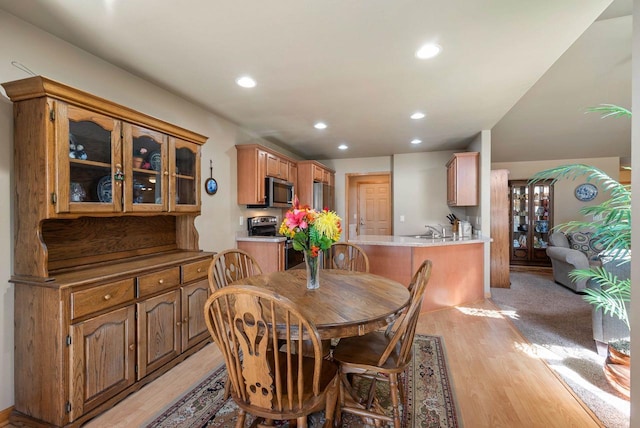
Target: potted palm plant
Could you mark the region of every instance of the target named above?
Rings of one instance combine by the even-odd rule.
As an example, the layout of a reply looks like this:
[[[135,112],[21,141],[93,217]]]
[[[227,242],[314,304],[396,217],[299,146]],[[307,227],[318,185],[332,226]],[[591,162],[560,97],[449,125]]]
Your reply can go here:
[[[602,266],[595,266],[588,269],[576,269],[569,275],[575,280],[586,279],[593,285],[584,290],[585,294],[584,299],[605,315],[619,318],[630,329],[629,316],[627,309],[631,296],[631,281],[628,275],[617,275],[611,271],[620,271],[619,267],[630,264],[631,250],[631,187],[622,184],[599,169],[586,164],[571,164],[548,169],[537,173],[532,177],[531,182],[550,179],[554,182],[561,179],[575,179],[581,176],[607,193],[609,198],[597,205],[583,207],[580,211],[585,217],[589,216],[592,220],[576,220],[556,226],[555,229],[566,231],[589,229],[593,234],[594,244],[602,249],[600,256],[603,262]],[[604,369],[607,377],[613,386],[628,397],[629,393],[629,368],[630,354],[629,337],[624,337],[608,343],[608,354]],[[621,107],[610,105],[604,105],[589,110],[602,113],[604,117],[631,116],[631,112]]]

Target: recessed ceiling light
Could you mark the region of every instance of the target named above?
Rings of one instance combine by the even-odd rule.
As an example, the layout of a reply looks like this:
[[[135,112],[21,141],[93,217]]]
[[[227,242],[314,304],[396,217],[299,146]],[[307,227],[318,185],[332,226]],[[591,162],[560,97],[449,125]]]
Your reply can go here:
[[[314,124],[314,127],[317,129],[326,129],[327,127],[327,125],[323,122],[318,122]]]
[[[412,141],[411,139],[411,144],[417,145],[418,144],[422,143],[422,140],[418,139],[413,139]]]
[[[425,117],[425,114],[421,112],[414,112],[410,117],[415,120],[421,119]]]
[[[343,150],[349,149],[347,148],[349,147],[345,144],[342,144],[338,146],[338,149]]]
[[[436,56],[441,52],[442,48],[438,45],[433,43],[429,43],[422,46],[416,51],[415,56],[420,59],[427,59],[432,58]]]
[[[236,79],[236,83],[240,86],[244,88],[252,88],[256,86],[256,82],[254,79],[249,76],[242,76]]]

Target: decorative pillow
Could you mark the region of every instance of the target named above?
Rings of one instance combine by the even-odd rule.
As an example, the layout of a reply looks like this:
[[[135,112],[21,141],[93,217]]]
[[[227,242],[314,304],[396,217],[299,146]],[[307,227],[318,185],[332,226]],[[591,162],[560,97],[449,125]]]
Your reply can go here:
[[[597,244],[592,232],[571,232],[566,234],[571,248],[578,250],[584,253],[590,261],[594,261],[598,260],[598,254],[603,250],[602,246]]]

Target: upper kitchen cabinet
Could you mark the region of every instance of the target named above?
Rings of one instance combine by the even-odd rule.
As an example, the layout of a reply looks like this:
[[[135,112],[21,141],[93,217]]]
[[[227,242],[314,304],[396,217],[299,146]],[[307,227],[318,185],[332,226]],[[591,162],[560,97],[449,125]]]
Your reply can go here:
[[[146,214],[178,212],[199,213],[200,207],[199,188],[200,146],[206,141],[205,137],[45,78],[38,76],[3,84],[7,94],[14,103],[15,129],[15,152],[18,192],[28,199],[24,209],[40,218],[75,218],[80,215],[105,214]]]
[[[266,203],[265,180],[268,176],[289,182],[296,184],[298,174],[296,161],[288,158],[265,147],[255,144],[249,144],[247,145],[236,145],[237,153],[237,203],[241,205],[263,205]]]
[[[447,204],[450,206],[474,206],[478,205],[478,184],[479,156],[479,152],[464,152],[462,153],[455,153],[446,165],[447,169]]]
[[[301,204],[307,204],[313,207],[314,197],[314,182],[323,184],[332,189],[335,185],[335,171],[316,161],[309,160],[298,162],[298,187],[296,188],[296,192]]]

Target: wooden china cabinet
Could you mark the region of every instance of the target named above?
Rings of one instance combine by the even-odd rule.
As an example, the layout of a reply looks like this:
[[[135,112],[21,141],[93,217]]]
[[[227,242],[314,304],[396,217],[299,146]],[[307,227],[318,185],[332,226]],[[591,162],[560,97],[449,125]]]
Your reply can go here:
[[[206,137],[40,76],[2,84],[14,105],[14,234],[15,334],[15,407],[10,419],[15,425],[78,426],[154,379],[206,344],[209,338],[202,309],[209,292],[207,270],[213,254],[199,251],[195,219],[200,213],[200,149]]]
[[[510,264],[515,265],[526,265],[551,266],[551,262],[546,253],[550,235],[553,227],[553,186],[550,181],[540,181],[532,184],[525,180],[509,180],[510,217]]]

